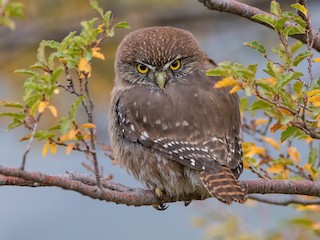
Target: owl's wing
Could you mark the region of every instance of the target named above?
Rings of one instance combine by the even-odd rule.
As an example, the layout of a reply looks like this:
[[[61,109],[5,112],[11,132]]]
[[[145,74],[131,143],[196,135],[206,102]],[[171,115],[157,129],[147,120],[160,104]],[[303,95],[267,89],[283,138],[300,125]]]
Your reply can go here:
[[[229,167],[237,178],[242,171],[242,159],[241,144],[239,138],[239,126],[240,122],[239,115],[238,99],[236,95],[230,95],[226,89],[213,89],[213,85],[212,80],[208,80],[203,86],[194,86],[186,84],[180,84],[179,88],[172,86],[168,86],[165,91],[151,90],[145,87],[136,87],[125,92],[123,96],[119,97],[116,107],[116,111],[119,130],[119,134],[123,134],[124,138],[132,142],[138,143],[167,158],[175,161],[189,168],[201,171],[201,170],[210,169],[217,174],[222,170],[222,166]]]

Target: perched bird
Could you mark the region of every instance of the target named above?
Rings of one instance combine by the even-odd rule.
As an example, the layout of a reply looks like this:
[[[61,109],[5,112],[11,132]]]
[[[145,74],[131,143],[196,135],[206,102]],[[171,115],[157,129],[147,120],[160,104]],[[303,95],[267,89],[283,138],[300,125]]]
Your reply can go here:
[[[121,166],[148,188],[153,189],[160,198],[163,193],[178,199],[194,193],[200,195],[204,198],[212,196],[227,204],[245,201],[245,191],[237,180],[243,169],[241,143],[239,137],[240,120],[239,107],[239,100],[237,94],[229,94],[229,88],[215,89],[214,85],[220,78],[206,76],[206,71],[217,66],[200,47],[191,33],[182,29],[170,27],[149,27],[134,31],[124,38],[118,48],[115,63],[115,84],[112,94],[110,113],[109,132],[115,159],[119,161]],[[165,209],[164,205],[160,205],[158,209]]]

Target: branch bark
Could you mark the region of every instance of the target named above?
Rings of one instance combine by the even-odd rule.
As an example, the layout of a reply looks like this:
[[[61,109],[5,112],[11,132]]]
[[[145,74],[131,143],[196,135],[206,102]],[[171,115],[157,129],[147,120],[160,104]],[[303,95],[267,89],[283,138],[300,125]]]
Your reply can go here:
[[[205,6],[210,10],[229,13],[235,15],[243,17],[249,19],[249,20],[254,22],[259,23],[270,28],[272,28],[271,26],[267,24],[251,18],[257,14],[266,14],[274,18],[276,18],[275,16],[258,8],[233,0],[197,0]],[[300,34],[296,35],[291,35],[291,38],[292,37],[306,44],[307,44],[308,40],[306,34]],[[320,52],[320,38],[317,34],[317,36],[314,36],[314,41],[313,48],[319,52]]]
[[[17,168],[12,168],[0,166],[0,186],[13,186],[36,187],[56,187],[77,192],[85,196],[95,199],[122,204],[137,206],[154,205],[158,205],[162,203],[166,203],[180,201],[200,200],[201,196],[194,194],[189,195],[182,199],[178,199],[170,196],[165,196],[161,199],[157,198],[153,191],[139,188],[130,188],[114,182],[108,179],[101,179],[102,189],[98,188],[96,184],[96,179],[94,176],[90,176],[83,174],[69,173],[61,175],[49,175],[38,172],[31,172],[23,171]],[[241,180],[241,185],[247,188],[248,194],[290,194],[314,196],[320,197],[320,182],[291,180]]]

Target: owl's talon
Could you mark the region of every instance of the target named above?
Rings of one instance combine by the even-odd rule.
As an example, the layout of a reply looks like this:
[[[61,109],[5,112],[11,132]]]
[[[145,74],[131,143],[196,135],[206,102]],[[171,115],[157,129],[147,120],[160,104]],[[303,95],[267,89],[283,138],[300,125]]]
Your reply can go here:
[[[166,203],[162,203],[158,205],[153,205],[153,209],[154,208],[159,211],[163,211],[167,209],[169,207]]]
[[[184,202],[184,206],[187,207],[192,201],[193,200],[189,200],[187,201],[182,201]]]

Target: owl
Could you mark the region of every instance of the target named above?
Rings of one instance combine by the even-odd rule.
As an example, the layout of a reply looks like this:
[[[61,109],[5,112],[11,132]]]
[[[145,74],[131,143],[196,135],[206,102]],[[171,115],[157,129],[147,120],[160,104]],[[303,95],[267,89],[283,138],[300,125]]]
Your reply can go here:
[[[134,31],[124,38],[118,48],[115,61],[115,83],[112,93],[110,108],[109,125],[110,140],[114,156],[124,168],[147,188],[155,190],[158,197],[165,195],[178,199],[183,199],[192,193],[205,198],[212,196],[227,204],[234,202],[244,202],[246,197],[245,191],[237,180],[243,169],[241,143],[239,137],[240,120],[239,107],[239,100],[237,94],[229,94],[229,88],[215,89],[214,85],[220,78],[206,76],[206,71],[217,66],[199,46],[192,34],[188,31],[172,27],[149,27]],[[161,204],[157,208],[165,210],[165,205]]]

